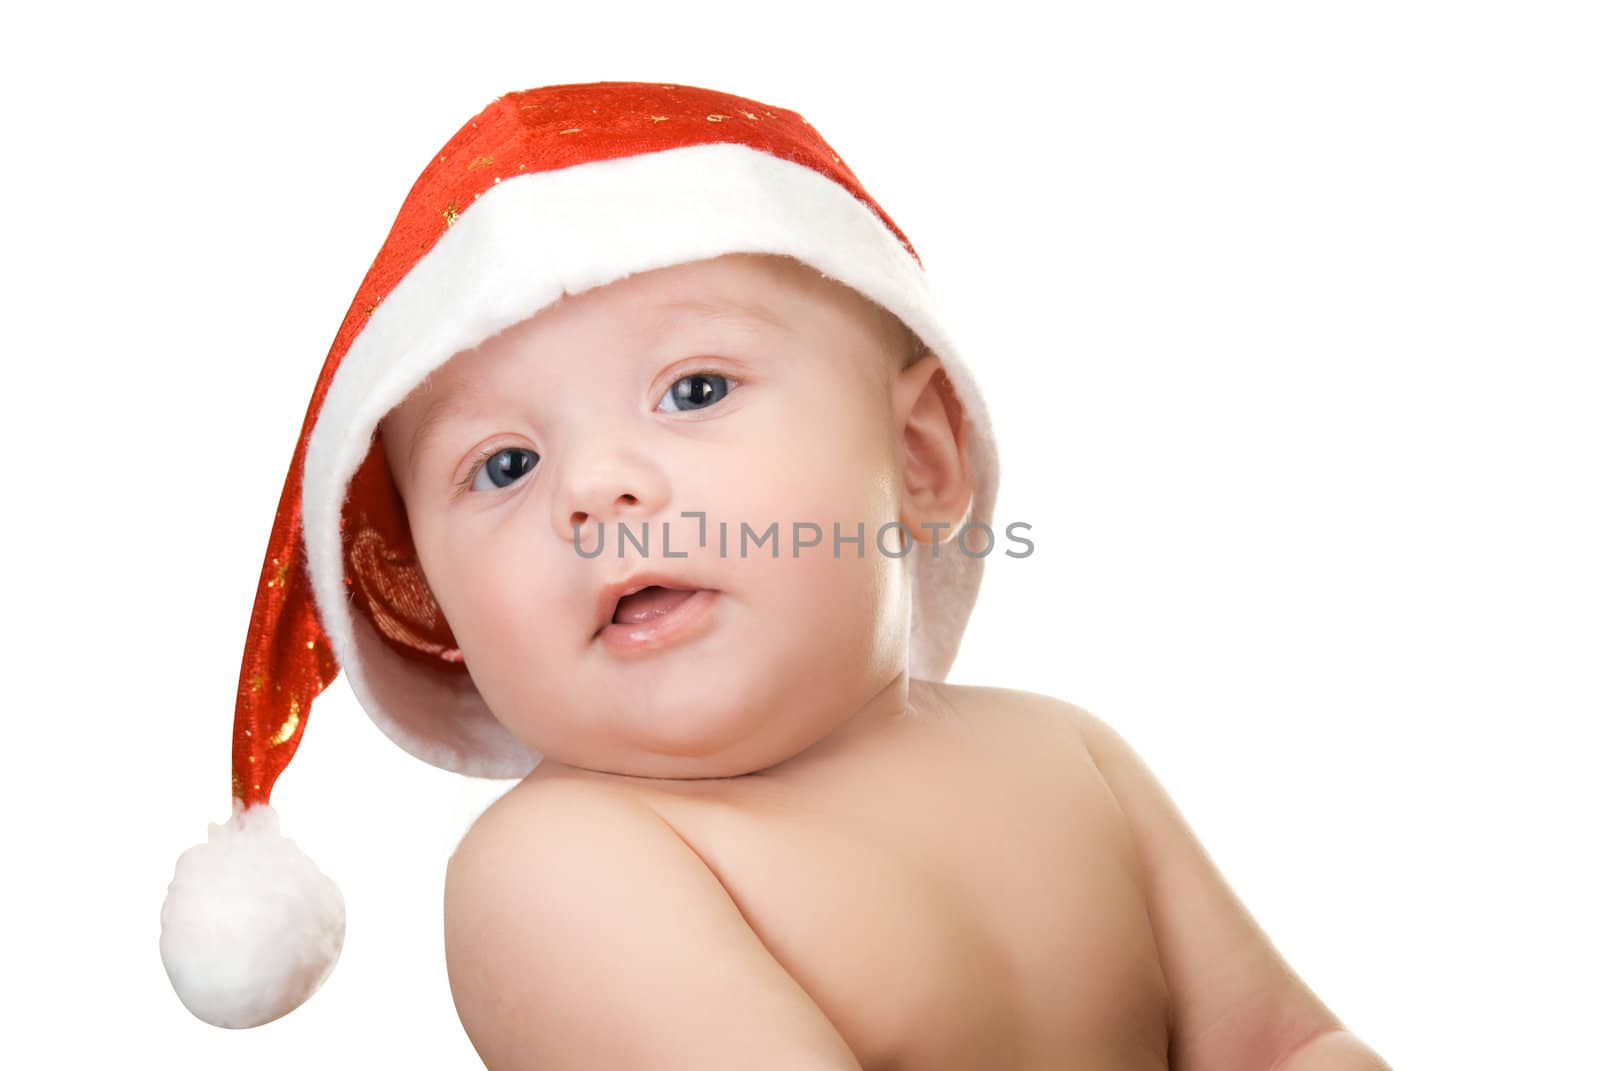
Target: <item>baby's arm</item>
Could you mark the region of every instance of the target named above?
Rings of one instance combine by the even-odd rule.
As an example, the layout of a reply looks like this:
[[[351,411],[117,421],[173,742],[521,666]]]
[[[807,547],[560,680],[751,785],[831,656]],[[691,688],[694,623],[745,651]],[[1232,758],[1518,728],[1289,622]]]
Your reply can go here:
[[[791,1068],[861,1071],[838,1031],[758,939],[714,874],[668,824],[644,803],[587,783],[543,781],[515,788],[481,816],[451,859],[446,880],[445,930],[448,973],[459,1016],[480,1057],[491,1071],[615,1068],[708,1069]]]
[[[1386,1062],[1348,1030],[1294,973],[1232,891],[1164,789],[1130,746],[1103,721],[1073,706],[1087,748],[1124,813],[1136,846],[1161,961],[1170,986],[1174,1021],[1168,1056],[1174,1071],[1390,1071]]]

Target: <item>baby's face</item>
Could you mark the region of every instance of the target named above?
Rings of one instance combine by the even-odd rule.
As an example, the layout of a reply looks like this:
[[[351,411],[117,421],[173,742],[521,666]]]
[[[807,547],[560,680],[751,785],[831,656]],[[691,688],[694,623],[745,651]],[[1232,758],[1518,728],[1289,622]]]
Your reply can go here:
[[[874,535],[904,515],[900,433],[910,401],[911,337],[895,319],[851,291],[786,258],[735,255],[644,273],[568,298],[450,361],[385,419],[381,431],[425,576],[456,637],[473,680],[494,715],[525,743],[564,764],[640,777],[725,777],[773,766],[826,736],[905,671],[909,618],[907,561],[879,553]],[[611,624],[607,587],[647,574],[701,593],[655,631]],[[795,551],[795,523],[819,526],[822,544]],[[649,546],[619,542],[619,521]],[[843,537],[865,536],[834,551],[834,523]],[[771,539],[754,544],[776,522],[778,558]],[[751,532],[741,557],[741,524]],[[884,545],[900,548],[892,529]]]

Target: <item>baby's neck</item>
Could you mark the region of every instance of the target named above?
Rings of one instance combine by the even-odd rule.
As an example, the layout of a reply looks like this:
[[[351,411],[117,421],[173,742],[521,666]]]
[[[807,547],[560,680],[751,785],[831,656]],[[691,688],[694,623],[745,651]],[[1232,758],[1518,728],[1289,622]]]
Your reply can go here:
[[[869,700],[850,718],[826,736],[803,751],[767,769],[755,772],[754,776],[793,776],[810,769],[825,765],[847,750],[858,748],[867,741],[915,713],[910,694],[912,682],[907,672],[902,671]]]

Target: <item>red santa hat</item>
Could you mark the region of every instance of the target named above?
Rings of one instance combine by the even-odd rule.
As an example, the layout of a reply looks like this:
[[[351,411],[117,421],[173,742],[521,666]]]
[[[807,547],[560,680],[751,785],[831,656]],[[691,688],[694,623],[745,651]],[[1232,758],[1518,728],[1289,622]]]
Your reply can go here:
[[[228,1028],[260,1025],[293,1010],[322,984],[338,957],[344,930],[344,905],[336,886],[279,831],[269,793],[301,741],[312,702],[343,669],[362,707],[395,743],[431,764],[465,774],[512,779],[526,775],[541,759],[494,719],[466,672],[449,629],[423,578],[376,430],[385,414],[447,360],[563,298],[645,271],[737,252],[787,255],[854,289],[896,315],[940,358],[965,409],[973,499],[969,522],[990,523],[999,474],[992,425],[975,382],[941,323],[923,267],[910,242],[816,130],[798,113],[741,97],[683,85],[606,82],[546,87],[502,96],[466,124],[435,154],[413,186],[339,328],[312,394],[265,553],[237,690],[232,755],[233,816],[180,858],[162,910],[161,955],[178,996],[199,1019]],[[981,580],[983,556],[913,542],[910,673],[942,681],[955,655]]]

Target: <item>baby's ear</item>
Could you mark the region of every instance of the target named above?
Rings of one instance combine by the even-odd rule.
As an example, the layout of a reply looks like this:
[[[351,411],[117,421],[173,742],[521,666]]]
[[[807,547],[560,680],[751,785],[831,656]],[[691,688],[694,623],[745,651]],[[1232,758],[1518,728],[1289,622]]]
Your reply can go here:
[[[953,537],[967,517],[973,499],[969,462],[970,422],[938,355],[929,352],[897,374],[892,384],[893,413],[903,459],[901,522],[907,525],[917,542],[945,541]]]

